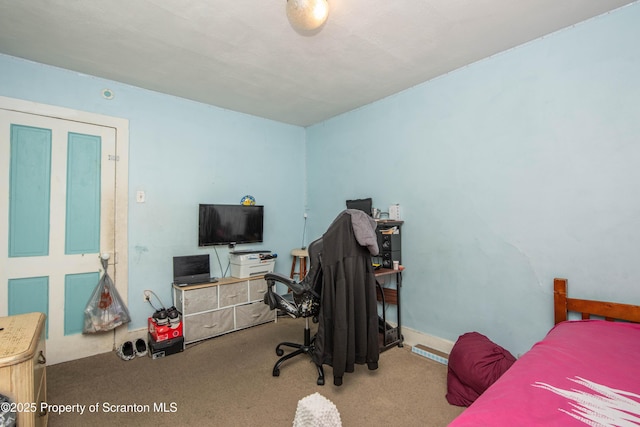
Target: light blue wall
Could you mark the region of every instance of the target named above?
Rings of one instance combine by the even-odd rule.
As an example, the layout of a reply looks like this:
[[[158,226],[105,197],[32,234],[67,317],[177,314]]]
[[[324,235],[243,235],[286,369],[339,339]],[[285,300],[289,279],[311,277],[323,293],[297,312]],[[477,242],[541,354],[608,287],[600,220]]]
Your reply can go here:
[[[365,107],[306,129],[265,120],[72,72],[0,55],[0,95],[126,118],[130,120],[129,303],[133,319],[131,328],[142,327],[151,310],[142,300],[143,289],[152,289],[169,305],[172,255],[204,252],[196,247],[196,207],[199,202],[235,203],[247,192],[266,206],[266,241],[263,247],[281,253],[276,269],[288,274],[290,249],[300,245],[304,210],[309,213],[306,243],[320,235],[349,198],[373,196],[375,206],[385,209],[392,203],[401,203],[403,215],[403,262],[407,267],[403,290],[403,323],[412,328],[454,341],[461,333],[477,330],[517,354],[527,350],[552,325],[552,277],[569,277],[569,292],[581,297],[607,299],[639,304],[640,263],[636,262],[640,237],[640,106],[640,49],[640,4],[635,4],[477,63]],[[112,101],[103,100],[99,93],[107,86],[116,93]],[[136,190],[146,191],[147,203],[135,204]]]
[[[214,250],[197,248],[197,211],[199,203],[238,203],[243,195],[251,193],[265,208],[265,243],[243,246],[271,250],[281,255],[276,264],[276,269],[288,275],[291,263],[289,253],[292,248],[299,247],[302,236],[305,193],[304,146],[305,130],[301,128],[230,111],[4,55],[0,55],[0,95],[129,119],[130,126],[129,179],[129,307],[132,316],[131,329],[143,327],[154,310],[142,300],[144,289],[153,290],[167,306],[171,304],[172,256],[211,253],[213,274],[221,276]],[[116,96],[110,101],[100,97],[103,88],[112,89]],[[136,204],[136,190],[146,191],[146,204]],[[217,249],[223,265],[227,265],[227,247]]]
[[[595,298],[640,304],[640,72],[640,4],[637,3],[471,65],[398,94],[307,129],[309,235],[319,235],[343,207],[345,199],[372,196],[375,206],[387,210],[389,204],[400,203],[403,216],[403,262],[407,268],[404,276],[402,321],[408,327],[454,341],[464,332],[479,331],[516,354],[524,352],[552,326],[552,280],[557,276],[569,278],[569,293],[584,298]]]

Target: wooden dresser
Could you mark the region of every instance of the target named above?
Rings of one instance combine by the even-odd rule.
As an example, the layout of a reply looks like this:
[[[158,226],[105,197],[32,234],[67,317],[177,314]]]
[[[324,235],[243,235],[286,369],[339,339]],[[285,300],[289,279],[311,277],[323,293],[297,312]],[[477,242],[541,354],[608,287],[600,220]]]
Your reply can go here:
[[[0,318],[0,394],[7,396],[14,402],[17,410],[17,425],[21,427],[32,426],[46,426],[48,418],[46,410],[41,414],[41,402],[46,402],[46,362],[45,339],[45,315],[41,313],[30,313]]]

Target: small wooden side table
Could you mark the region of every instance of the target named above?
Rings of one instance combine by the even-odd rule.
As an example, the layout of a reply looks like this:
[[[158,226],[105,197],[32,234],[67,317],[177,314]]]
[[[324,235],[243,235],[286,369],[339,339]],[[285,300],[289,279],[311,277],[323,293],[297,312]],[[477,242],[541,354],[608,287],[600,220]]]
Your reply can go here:
[[[293,257],[291,269],[290,278],[293,279],[294,275],[298,275],[299,281],[303,280],[307,273],[307,259],[309,256],[307,249],[293,249],[291,252],[292,257]],[[296,265],[299,260],[300,266],[299,270],[300,271],[296,272]]]

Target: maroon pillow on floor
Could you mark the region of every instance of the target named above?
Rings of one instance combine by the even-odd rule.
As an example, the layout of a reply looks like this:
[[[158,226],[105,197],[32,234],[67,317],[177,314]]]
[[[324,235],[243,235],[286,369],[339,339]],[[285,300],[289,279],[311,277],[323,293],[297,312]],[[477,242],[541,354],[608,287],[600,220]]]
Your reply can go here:
[[[446,397],[449,403],[458,406],[469,406],[515,362],[515,358],[504,348],[494,343],[485,336],[476,332],[469,332],[459,337],[453,347],[448,359],[447,393]]]

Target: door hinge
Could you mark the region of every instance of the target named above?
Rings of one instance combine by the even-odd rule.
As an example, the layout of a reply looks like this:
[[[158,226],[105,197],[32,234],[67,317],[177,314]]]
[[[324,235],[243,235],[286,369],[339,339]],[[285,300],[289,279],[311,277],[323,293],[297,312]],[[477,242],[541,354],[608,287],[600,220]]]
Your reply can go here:
[[[119,161],[119,156],[117,155],[108,155],[108,160],[115,161]]]

